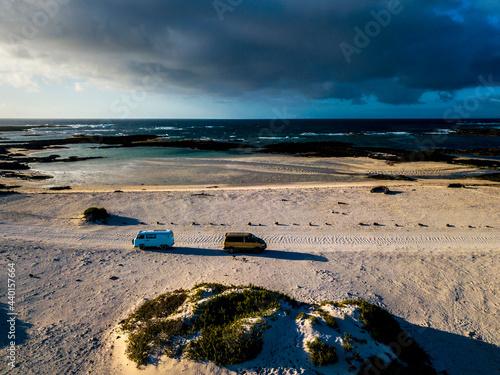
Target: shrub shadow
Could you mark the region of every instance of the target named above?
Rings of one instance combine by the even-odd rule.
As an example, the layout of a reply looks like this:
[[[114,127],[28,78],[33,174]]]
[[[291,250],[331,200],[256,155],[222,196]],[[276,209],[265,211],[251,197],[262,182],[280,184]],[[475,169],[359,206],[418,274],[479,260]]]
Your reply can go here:
[[[173,254],[192,256],[220,256],[225,257],[240,256],[260,258],[271,258],[284,260],[301,261],[329,262],[327,258],[323,256],[314,254],[302,253],[292,251],[266,250],[260,254],[256,254],[249,252],[238,252],[234,254],[230,254],[221,249],[212,249],[174,246],[174,247],[168,250],[162,250],[158,248],[147,248],[141,251],[150,251],[158,253]]]
[[[403,191],[396,191],[392,190],[386,194],[384,195],[396,195],[406,193]]]
[[[109,218],[106,221],[108,225],[119,226],[139,225],[141,222],[137,219],[124,216],[117,215],[111,214]]]

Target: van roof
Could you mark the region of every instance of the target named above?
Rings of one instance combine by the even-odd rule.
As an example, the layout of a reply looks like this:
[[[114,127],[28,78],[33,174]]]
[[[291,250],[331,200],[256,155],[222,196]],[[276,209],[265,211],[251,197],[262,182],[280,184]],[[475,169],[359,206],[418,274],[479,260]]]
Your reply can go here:
[[[248,236],[253,234],[246,232],[245,232],[229,232],[224,235],[226,236]]]
[[[143,231],[139,231],[138,234],[172,234],[172,230],[141,230]]]

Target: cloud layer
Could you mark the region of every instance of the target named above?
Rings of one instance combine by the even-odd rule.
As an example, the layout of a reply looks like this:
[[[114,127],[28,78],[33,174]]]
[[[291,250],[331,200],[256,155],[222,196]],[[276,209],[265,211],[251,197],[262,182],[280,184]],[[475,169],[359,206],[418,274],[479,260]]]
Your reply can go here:
[[[500,6],[499,2],[458,0],[382,1],[372,2],[358,1],[321,0],[306,2],[296,0],[280,1],[219,0],[213,1],[188,0],[172,2],[161,0],[40,0],[6,1],[0,5],[0,47],[2,58],[3,83],[34,89],[33,79],[58,80],[67,79],[83,82],[103,88],[144,86],[144,80],[155,70],[161,76],[151,88],[159,92],[187,95],[207,95],[221,98],[294,92],[312,100],[333,98],[348,100],[360,104],[371,98],[382,103],[397,104],[418,103],[424,92],[438,92],[443,101],[457,90],[477,86],[479,75],[500,77]],[[78,89],[85,87],[78,83]]]

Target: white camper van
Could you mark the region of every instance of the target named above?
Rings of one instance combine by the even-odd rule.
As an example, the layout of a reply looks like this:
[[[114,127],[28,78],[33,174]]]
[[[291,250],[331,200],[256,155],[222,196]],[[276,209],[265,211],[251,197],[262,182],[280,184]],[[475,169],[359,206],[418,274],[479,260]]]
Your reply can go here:
[[[163,250],[166,250],[170,248],[174,245],[174,236],[172,230],[146,230],[144,231],[139,231],[135,239],[132,240],[134,247],[138,247],[142,250],[148,247],[159,247]]]

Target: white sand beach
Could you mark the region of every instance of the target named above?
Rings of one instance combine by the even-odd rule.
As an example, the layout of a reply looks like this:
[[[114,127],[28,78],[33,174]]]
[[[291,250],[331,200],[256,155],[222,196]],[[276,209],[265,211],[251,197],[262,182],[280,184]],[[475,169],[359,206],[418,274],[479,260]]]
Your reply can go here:
[[[16,270],[17,368],[10,370],[4,361],[0,370],[2,374],[234,374],[244,371],[244,365],[224,369],[205,363],[171,360],[138,371],[124,356],[124,337],[117,324],[143,302],[165,292],[181,288],[189,289],[197,283],[252,284],[283,292],[300,301],[309,302],[361,298],[387,309],[430,355],[436,369],[451,374],[498,374],[500,370],[500,283],[498,276],[500,261],[500,183],[460,180],[467,188],[447,188],[449,181],[441,178],[447,168],[467,168],[436,163],[415,163],[390,166],[383,162],[354,159],[340,159],[345,169],[365,174],[376,170],[383,173],[406,173],[428,178],[413,182],[399,181],[376,181],[356,177],[339,181],[289,180],[284,183],[272,171],[266,185],[259,179],[252,187],[247,183],[237,186],[220,185],[216,188],[195,184],[191,186],[142,185],[74,186],[71,190],[56,192],[42,188],[42,183],[23,183],[22,193],[0,197],[0,241],[2,269],[14,262]],[[240,254],[232,256],[222,251],[222,238],[227,231],[248,231],[268,241],[268,249],[262,255]],[[134,249],[130,241],[138,230],[147,229],[173,229],[176,246],[168,251]],[[107,224],[87,224],[81,220],[82,211],[91,206],[105,207],[112,216]],[[289,158],[289,163],[314,165],[321,168],[320,160]],[[377,185],[387,185],[395,194],[372,194],[370,188]],[[6,319],[7,305],[2,301],[2,320]],[[294,373],[268,368],[265,373]],[[1,288],[1,300],[6,302],[6,288]]]

